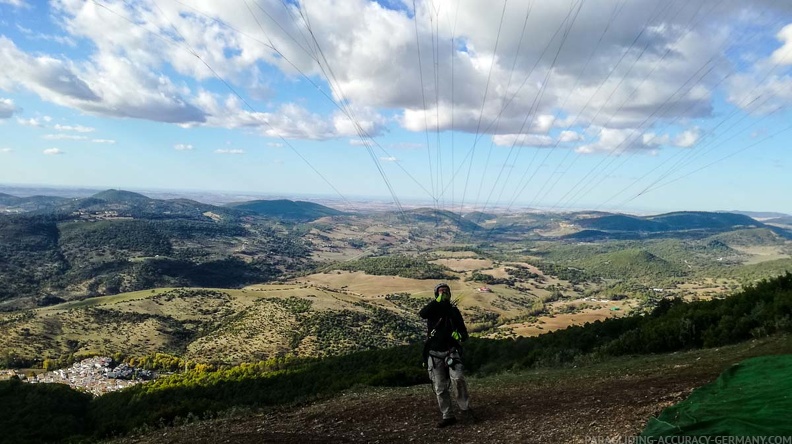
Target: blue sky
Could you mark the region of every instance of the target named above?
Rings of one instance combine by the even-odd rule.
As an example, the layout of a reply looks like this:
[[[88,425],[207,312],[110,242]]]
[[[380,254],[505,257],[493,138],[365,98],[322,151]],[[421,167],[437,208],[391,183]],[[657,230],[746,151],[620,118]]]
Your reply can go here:
[[[352,199],[362,196],[430,202],[443,209],[514,209],[526,206],[564,210],[581,208],[620,211],[717,210],[792,211],[790,142],[792,138],[792,6],[784,2],[624,0],[471,2],[447,1],[413,1],[309,0],[298,2],[236,0],[231,2],[84,0],[0,0],[0,163],[0,184],[231,191],[298,196],[323,194]]]

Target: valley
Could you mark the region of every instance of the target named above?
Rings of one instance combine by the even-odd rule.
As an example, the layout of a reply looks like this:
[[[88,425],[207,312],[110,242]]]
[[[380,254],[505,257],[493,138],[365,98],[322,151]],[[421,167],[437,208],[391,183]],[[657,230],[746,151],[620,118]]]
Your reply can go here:
[[[792,235],[781,226],[768,225],[743,215],[726,213],[678,213],[646,217],[592,213],[457,214],[418,207],[406,213],[336,210],[315,204],[286,201],[259,201],[222,207],[184,200],[158,200],[134,193],[112,190],[82,199],[43,199],[36,211],[0,216],[3,294],[0,316],[0,364],[7,366],[41,366],[45,360],[66,364],[93,355],[132,357],[166,353],[213,365],[232,365],[280,357],[321,357],[418,342],[424,333],[416,312],[430,300],[435,283],[447,281],[472,333],[479,338],[499,339],[531,336],[606,319],[649,312],[659,301],[676,297],[691,301],[723,297],[756,280],[782,274],[792,267]]]

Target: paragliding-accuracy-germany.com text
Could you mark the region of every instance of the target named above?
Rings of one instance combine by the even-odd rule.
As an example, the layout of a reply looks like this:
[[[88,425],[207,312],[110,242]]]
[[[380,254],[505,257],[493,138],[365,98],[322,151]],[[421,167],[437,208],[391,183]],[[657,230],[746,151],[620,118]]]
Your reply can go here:
[[[584,441],[587,444],[792,444],[792,436],[677,436],[655,437],[627,436],[621,437],[587,436]]]

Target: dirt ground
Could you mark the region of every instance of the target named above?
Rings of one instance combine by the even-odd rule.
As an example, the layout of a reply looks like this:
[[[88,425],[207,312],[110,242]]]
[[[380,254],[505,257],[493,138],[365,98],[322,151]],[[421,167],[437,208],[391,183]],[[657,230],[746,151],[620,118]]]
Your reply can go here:
[[[591,437],[621,437],[637,435],[651,416],[682,400],[695,388],[715,378],[722,368],[694,372],[685,364],[671,370],[647,375],[623,375],[619,377],[567,383],[517,380],[491,381],[478,385],[475,379],[470,381],[471,402],[477,419],[462,419],[455,425],[439,430],[435,424],[440,418],[435,399],[428,385],[407,388],[367,389],[357,392],[348,392],[333,399],[246,417],[220,419],[156,431],[140,436],[126,437],[112,444],[151,443],[429,443],[443,442],[464,443],[579,443],[590,442]]]

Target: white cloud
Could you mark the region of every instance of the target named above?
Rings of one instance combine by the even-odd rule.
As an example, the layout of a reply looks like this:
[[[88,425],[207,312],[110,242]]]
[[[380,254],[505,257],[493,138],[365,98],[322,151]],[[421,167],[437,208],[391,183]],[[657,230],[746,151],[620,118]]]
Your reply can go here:
[[[636,150],[653,155],[657,153],[657,149],[663,146],[673,146],[685,148],[691,147],[697,143],[701,135],[700,128],[694,128],[686,130],[673,137],[668,134],[659,134],[652,132],[641,133],[637,128],[616,129],[608,128],[600,128],[594,142],[577,147],[575,151],[582,154],[599,153],[621,154]]]
[[[173,148],[178,151],[188,151],[193,150],[193,146],[190,144],[175,144]]]
[[[678,147],[687,148],[694,146],[697,143],[701,136],[701,132],[698,128],[694,128],[683,132],[674,138],[673,145]]]
[[[780,30],[777,35],[778,40],[782,42],[783,46],[774,51],[771,56],[770,59],[775,63],[783,65],[788,65],[792,64],[792,23]]]
[[[279,148],[280,148],[284,146],[283,143],[277,142],[268,142],[267,145],[268,147]]]
[[[22,0],[0,0],[0,4],[6,4],[17,7],[28,7],[28,5]]]
[[[65,106],[75,105],[87,102],[95,102],[101,99],[92,88],[79,76],[73,63],[44,55],[40,56],[31,56],[18,49],[14,43],[4,36],[0,36],[0,63],[6,68],[0,72],[0,86],[5,85],[13,86],[20,85],[36,93],[43,98]]]
[[[123,57],[101,54],[88,61],[77,63],[44,55],[32,56],[18,49],[14,43],[5,37],[0,37],[0,65],[7,67],[0,72],[0,87],[12,87],[21,86],[35,93],[44,100],[83,111],[88,113],[116,117],[130,117],[172,123],[205,122],[205,114],[183,98],[184,89],[175,86],[167,77],[156,74],[140,63]]]
[[[27,119],[17,118],[17,123],[21,125],[28,126],[37,127],[41,127],[44,125],[43,124],[40,119],[34,118]]]
[[[10,153],[14,151],[10,148],[0,148],[0,153]]]
[[[367,143],[366,141],[359,139],[349,139],[349,144],[353,146],[365,146],[368,144]],[[369,143],[371,143],[372,142],[368,142]]]
[[[297,97],[262,112],[249,110],[233,96],[223,98],[215,91],[204,90],[215,75],[204,63],[245,95],[259,97],[261,91],[278,91],[282,80],[298,83],[296,68],[303,71],[327,91],[320,67],[302,37],[309,35],[297,7],[310,22],[311,35],[316,37],[338,86],[329,93],[352,109],[363,130],[373,136],[383,133],[389,121],[380,115],[381,109],[399,117],[396,122],[412,132],[434,128],[491,134],[503,141],[520,133],[526,142],[538,143],[555,127],[579,134],[562,133],[557,142],[580,142],[585,128],[632,129],[639,135],[678,119],[712,117],[714,89],[727,74],[736,82],[729,95],[737,100],[750,89],[739,83],[739,68],[728,57],[737,49],[748,55],[756,48],[739,48],[734,31],[743,21],[755,28],[776,32],[766,18],[790,17],[790,1],[758,0],[748,3],[704,0],[696,7],[684,5],[668,9],[666,0],[602,0],[583,2],[572,27],[567,29],[570,2],[540,2],[524,22],[529,0],[508,2],[503,23],[500,9],[486,2],[461,2],[458,7],[434,8],[435,2],[419,1],[414,16],[409,6],[397,8],[366,0],[304,0],[297,2],[259,0],[253,11],[216,2],[167,2],[107,0],[101,8],[91,1],[53,0],[51,13],[73,39],[84,39],[94,51],[83,59],[68,59],[59,54],[26,53],[5,37],[0,37],[0,67],[0,88],[25,88],[44,100],[92,114],[152,120],[190,126],[206,125],[227,128],[259,128],[267,136],[319,140],[356,136],[359,129],[341,112],[323,116]],[[778,63],[792,63],[784,50],[792,44],[789,25],[777,34],[783,44],[770,58]],[[791,83],[781,76],[767,94],[788,90]],[[21,6],[21,0],[1,0]],[[768,108],[785,105],[786,98]],[[531,31],[520,41],[524,27]],[[229,23],[235,30],[213,20]],[[449,47],[453,37],[458,47]]]
[[[18,111],[18,108],[14,104],[14,100],[8,99],[0,98],[0,119],[4,119],[12,117],[14,113]]]
[[[218,154],[230,154],[234,155],[243,154],[245,153],[245,151],[241,149],[218,149],[214,151],[214,152]]]
[[[398,158],[397,158],[393,156],[388,156],[390,157],[380,157],[381,162],[382,161],[389,162],[398,162]]]
[[[610,153],[621,153],[626,151],[631,148],[638,149],[645,148],[643,135],[637,132],[633,129],[617,129],[601,128],[599,134],[598,140],[593,143],[580,146],[575,151],[582,154],[587,154],[599,152]]]
[[[94,143],[107,144],[115,144],[116,142],[115,140],[111,139],[93,139],[90,141]]]
[[[56,124],[53,128],[59,131],[72,131],[76,132],[85,133],[94,132],[95,128],[78,125],[73,126]]]
[[[502,146],[520,146],[543,147],[552,146],[555,142],[552,137],[546,135],[532,134],[508,134],[504,135],[496,135],[492,138],[495,145]]]
[[[59,155],[64,154],[64,152],[58,148],[51,148],[43,150],[43,154],[48,155]]]
[[[47,134],[42,136],[43,139],[50,140],[87,140],[89,137],[79,135],[63,134]]]
[[[339,111],[329,116],[325,116],[310,112],[306,108],[295,103],[283,103],[273,112],[253,112],[243,109],[244,104],[235,96],[229,94],[221,104],[218,96],[202,90],[198,95],[195,103],[207,112],[207,125],[232,129],[239,128],[260,128],[263,134],[269,137],[292,139],[324,140],[358,135],[356,129],[346,116]],[[357,120],[363,131],[370,136],[379,135],[384,129],[385,119],[371,109],[358,109],[356,113]]]
[[[398,149],[421,149],[425,147],[425,144],[417,143],[405,142],[402,142],[398,143],[393,143],[389,145],[391,148]]]
[[[766,115],[792,105],[792,75],[775,75],[766,71],[767,68],[759,68],[751,73],[741,74],[728,79],[729,102],[749,113],[759,115]]]
[[[571,131],[565,130],[560,133],[559,138],[559,143],[574,142],[583,140],[583,136],[575,131]]]
[[[50,41],[70,46],[76,46],[76,42],[68,36],[63,35],[59,35],[45,34],[40,32],[36,32],[19,24],[15,25],[19,31],[25,35],[28,39],[37,40],[41,40]],[[0,0],[0,4],[2,1]]]

